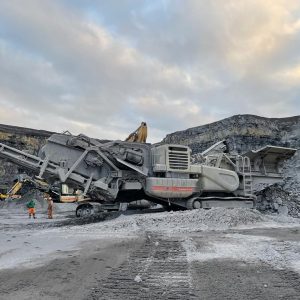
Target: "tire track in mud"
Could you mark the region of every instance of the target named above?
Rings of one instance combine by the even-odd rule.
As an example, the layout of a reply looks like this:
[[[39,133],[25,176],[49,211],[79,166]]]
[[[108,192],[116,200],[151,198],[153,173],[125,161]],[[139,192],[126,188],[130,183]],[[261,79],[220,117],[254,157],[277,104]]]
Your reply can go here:
[[[113,269],[104,282],[99,282],[99,286],[95,287],[86,299],[112,299],[116,300],[123,299],[196,299],[191,286],[191,281],[188,263],[185,250],[182,246],[182,241],[177,239],[167,238],[162,239],[158,237],[148,236],[142,247],[130,255],[127,261],[117,268]]]

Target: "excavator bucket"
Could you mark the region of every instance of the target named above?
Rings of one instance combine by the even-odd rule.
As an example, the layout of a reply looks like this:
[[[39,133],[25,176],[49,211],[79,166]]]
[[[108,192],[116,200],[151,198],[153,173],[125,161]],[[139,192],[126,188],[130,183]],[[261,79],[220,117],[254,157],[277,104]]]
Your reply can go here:
[[[146,143],[147,135],[147,126],[146,122],[142,122],[140,126],[133,132],[129,135],[125,141],[129,142],[133,142]]]

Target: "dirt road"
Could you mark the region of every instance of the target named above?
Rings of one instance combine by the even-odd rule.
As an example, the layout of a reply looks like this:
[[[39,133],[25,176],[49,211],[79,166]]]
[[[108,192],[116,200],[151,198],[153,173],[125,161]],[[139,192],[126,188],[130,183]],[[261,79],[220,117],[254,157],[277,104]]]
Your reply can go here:
[[[62,242],[61,227],[46,229],[40,226],[36,230],[30,229],[31,234],[30,238],[39,236],[39,246],[46,257],[30,257],[31,265],[22,264],[0,271],[0,299],[73,299],[232,299],[299,299],[300,291],[300,226],[257,227],[249,228],[233,228],[215,231],[194,231],[190,233],[165,233],[158,231],[145,231],[129,235],[99,235],[99,224],[77,227],[70,226],[64,227],[63,236],[66,237],[66,232],[70,232],[67,245]],[[16,240],[21,239],[25,230],[2,231],[2,237],[10,238],[14,235]],[[45,243],[57,240],[57,247],[49,250]],[[26,251],[35,249],[36,244],[32,241]],[[72,237],[76,243],[76,247],[72,248]],[[2,257],[12,257],[2,252]],[[12,243],[2,239],[3,243]]]

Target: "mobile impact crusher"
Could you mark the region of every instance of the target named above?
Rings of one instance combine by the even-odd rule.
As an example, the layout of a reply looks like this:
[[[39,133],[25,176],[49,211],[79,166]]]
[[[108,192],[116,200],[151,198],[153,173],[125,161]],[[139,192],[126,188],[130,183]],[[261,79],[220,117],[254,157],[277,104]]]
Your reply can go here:
[[[223,140],[217,143],[202,153],[192,157],[190,148],[182,145],[166,144],[156,144],[116,141],[105,142],[82,135],[75,136],[68,134],[53,134],[39,152],[38,157],[0,143],[0,157],[7,159],[18,165],[35,173],[38,180],[45,180],[49,185],[50,191],[59,185],[66,186],[73,191],[81,191],[76,214],[79,216],[89,214],[105,205],[115,205],[144,199],[166,206],[188,209],[219,207],[255,207],[255,193],[266,186],[282,180],[281,166],[284,160],[294,155],[297,149],[269,146],[241,155],[231,155],[226,152],[226,144]]]

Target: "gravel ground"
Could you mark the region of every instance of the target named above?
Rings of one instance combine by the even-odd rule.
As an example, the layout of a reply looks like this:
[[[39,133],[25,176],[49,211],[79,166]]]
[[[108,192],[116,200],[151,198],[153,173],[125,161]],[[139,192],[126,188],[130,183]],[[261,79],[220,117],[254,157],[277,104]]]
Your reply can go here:
[[[300,228],[299,219],[274,215],[268,216],[253,210],[241,209],[213,209],[179,212],[165,212],[146,214],[102,216],[85,219],[76,219],[71,216],[71,212],[66,210],[56,214],[55,219],[49,222],[42,213],[35,221],[22,214],[6,214],[4,210],[0,211],[0,299],[165,299],[299,299],[300,273]]]

